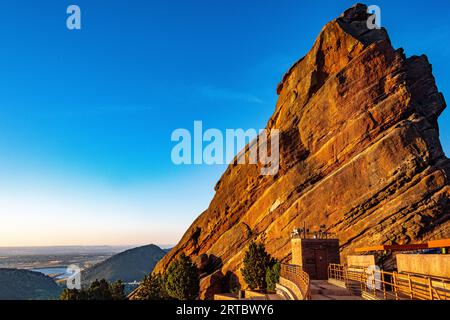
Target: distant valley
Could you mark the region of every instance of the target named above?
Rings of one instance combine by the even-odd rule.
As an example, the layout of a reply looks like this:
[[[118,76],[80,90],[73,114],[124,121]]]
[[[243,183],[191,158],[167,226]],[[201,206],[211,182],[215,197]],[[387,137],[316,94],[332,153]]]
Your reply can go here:
[[[68,275],[66,271],[67,266],[74,264],[79,266],[83,270],[81,276],[83,285],[88,285],[97,279],[105,279],[110,282],[121,280],[125,283],[127,292],[133,289],[143,278],[147,274],[151,272],[158,261],[167,253],[168,249],[162,249],[155,245],[149,245],[136,248],[103,246],[97,247],[44,247],[0,248],[0,300],[26,300],[57,299],[65,286],[65,279]]]
[[[76,246],[59,246],[55,247],[0,247],[0,268],[35,269],[66,267],[72,264],[76,264],[82,269],[87,268],[100,262],[116,254],[131,248],[130,246],[94,246],[90,247]]]

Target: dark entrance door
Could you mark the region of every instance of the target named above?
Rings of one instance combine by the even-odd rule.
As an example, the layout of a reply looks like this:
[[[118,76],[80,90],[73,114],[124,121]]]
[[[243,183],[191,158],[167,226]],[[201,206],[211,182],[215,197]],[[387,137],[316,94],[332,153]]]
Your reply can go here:
[[[328,277],[328,265],[327,250],[323,249],[316,249],[315,252],[315,257],[316,275],[318,280],[326,280]]]

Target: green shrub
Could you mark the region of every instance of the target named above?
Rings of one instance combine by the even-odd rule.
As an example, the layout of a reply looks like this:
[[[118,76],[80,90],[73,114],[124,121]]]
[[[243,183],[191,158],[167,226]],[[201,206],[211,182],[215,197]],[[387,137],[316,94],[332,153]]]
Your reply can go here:
[[[273,293],[276,289],[276,285],[279,281],[280,275],[281,266],[279,262],[277,261],[276,261],[271,268],[267,268],[266,273],[266,278],[267,290]]]

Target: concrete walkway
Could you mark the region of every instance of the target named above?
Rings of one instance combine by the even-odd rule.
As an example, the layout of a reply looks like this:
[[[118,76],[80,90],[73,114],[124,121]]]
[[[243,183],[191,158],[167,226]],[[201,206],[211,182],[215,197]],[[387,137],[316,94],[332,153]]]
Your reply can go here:
[[[311,300],[364,300],[362,297],[353,295],[349,290],[333,285],[329,283],[325,280],[312,280],[310,284],[311,296]]]

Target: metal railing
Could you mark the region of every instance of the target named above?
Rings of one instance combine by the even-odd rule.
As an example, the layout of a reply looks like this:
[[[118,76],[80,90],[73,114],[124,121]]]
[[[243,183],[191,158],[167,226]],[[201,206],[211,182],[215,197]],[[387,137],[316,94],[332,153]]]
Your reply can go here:
[[[373,298],[389,300],[450,300],[450,279],[406,273],[390,272],[374,268],[354,267],[353,266],[347,267],[342,265],[330,264],[328,270],[328,278],[344,282],[347,288],[354,288],[359,285],[360,292],[370,294]]]
[[[310,300],[311,296],[310,291],[310,281],[309,276],[306,272],[305,273],[301,267],[302,266],[286,264],[281,264],[281,269],[280,276],[294,283],[298,288],[302,294],[304,300]]]

